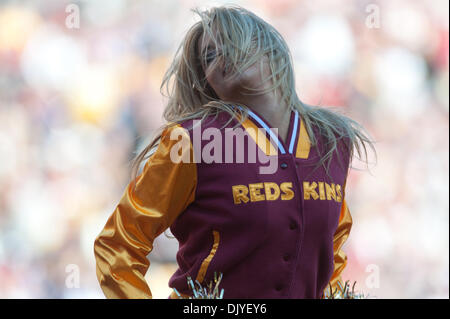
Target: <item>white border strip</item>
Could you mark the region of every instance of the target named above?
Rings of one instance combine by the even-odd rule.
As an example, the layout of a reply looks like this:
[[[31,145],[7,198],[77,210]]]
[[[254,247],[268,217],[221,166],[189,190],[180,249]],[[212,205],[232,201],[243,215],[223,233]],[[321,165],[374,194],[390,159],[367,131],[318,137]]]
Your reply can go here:
[[[284,154],[287,152],[284,149],[284,148],[277,137],[269,127],[254,113],[249,109],[248,110],[248,114],[254,118],[269,134],[272,139],[277,142],[278,147],[283,155]]]
[[[296,109],[295,113],[295,117],[293,130],[289,147],[289,153],[291,153],[292,154],[295,141],[295,140],[297,134],[298,122],[298,112]]]

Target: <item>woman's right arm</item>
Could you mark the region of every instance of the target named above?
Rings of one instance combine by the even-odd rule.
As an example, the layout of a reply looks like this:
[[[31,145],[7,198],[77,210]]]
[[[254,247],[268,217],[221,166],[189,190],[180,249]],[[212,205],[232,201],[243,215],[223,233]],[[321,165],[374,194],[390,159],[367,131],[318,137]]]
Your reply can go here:
[[[128,185],[119,203],[95,241],[94,246],[97,278],[104,293],[107,298],[152,298],[151,291],[144,277],[150,264],[146,256],[152,251],[154,239],[170,226],[178,216],[194,200],[197,181],[196,165],[193,161],[192,147],[188,132],[177,125],[164,130],[160,143],[156,151],[146,163],[142,172],[136,179],[136,188],[133,190],[133,182]],[[171,132],[181,135],[184,147],[180,148],[182,156],[189,156],[190,162],[174,162],[172,157],[178,153],[178,148],[182,143],[177,140],[171,140]],[[174,144],[176,152],[170,153]]]

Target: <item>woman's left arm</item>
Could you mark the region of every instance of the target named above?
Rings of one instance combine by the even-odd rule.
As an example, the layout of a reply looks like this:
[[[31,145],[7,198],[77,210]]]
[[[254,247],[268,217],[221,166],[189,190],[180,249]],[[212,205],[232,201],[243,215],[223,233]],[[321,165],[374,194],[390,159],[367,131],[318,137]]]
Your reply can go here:
[[[338,225],[335,231],[333,238],[334,264],[334,270],[330,280],[324,292],[329,296],[331,287],[333,293],[337,291],[343,292],[344,284],[341,275],[347,264],[347,254],[341,249],[349,236],[352,226],[353,221],[347,203],[345,194],[346,192],[346,187],[351,159],[351,152],[349,152],[351,144],[349,139],[345,138],[343,143],[339,145],[338,152],[341,156],[345,154],[344,160],[346,171],[346,176],[342,188],[342,201]]]
[[[348,207],[344,195],[341,208],[338,226],[335,232],[333,241],[334,259],[334,270],[331,278],[329,284],[326,289],[328,296],[329,294],[329,289],[330,285],[334,293],[338,288],[342,293],[341,286],[343,289],[344,285],[341,275],[347,263],[347,257],[346,253],[342,249],[342,248],[348,237],[352,226],[352,218]],[[340,282],[340,285],[337,283]]]

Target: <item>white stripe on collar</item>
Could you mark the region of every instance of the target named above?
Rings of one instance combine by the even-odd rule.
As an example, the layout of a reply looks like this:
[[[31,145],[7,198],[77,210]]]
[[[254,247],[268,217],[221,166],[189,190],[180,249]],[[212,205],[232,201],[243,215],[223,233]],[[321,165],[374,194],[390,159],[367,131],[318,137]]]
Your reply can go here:
[[[289,147],[289,153],[293,154],[293,148],[295,143],[295,139],[297,134],[298,126],[298,112],[299,111],[295,110],[295,114],[294,125],[292,132],[291,139]]]
[[[276,135],[273,132],[262,119],[249,109],[246,110],[248,110],[248,114],[258,122],[266,131],[274,141],[276,141],[278,148],[282,154],[285,154],[286,152],[283,146]]]

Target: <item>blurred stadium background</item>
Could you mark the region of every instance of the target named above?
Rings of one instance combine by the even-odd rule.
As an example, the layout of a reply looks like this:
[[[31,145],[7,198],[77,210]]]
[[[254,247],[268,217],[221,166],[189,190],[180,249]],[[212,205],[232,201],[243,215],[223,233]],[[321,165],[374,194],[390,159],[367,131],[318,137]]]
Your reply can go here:
[[[160,1],[136,1],[114,0],[80,1],[47,0],[43,1],[0,1],[0,298],[104,298],[96,279],[93,241],[116,206],[130,178],[130,160],[148,141],[149,134],[161,124],[165,98],[158,92],[162,76],[185,32],[197,19],[190,8],[226,4],[221,1],[168,0]],[[311,1],[280,0],[251,1],[230,1],[248,8],[276,27],[287,40],[294,58],[299,97],[306,103],[340,107],[342,111],[363,124],[377,142],[378,162],[365,171],[361,162],[355,161],[347,185],[347,198],[355,222],[345,247],[349,261],[343,277],[357,282],[356,288],[376,298],[448,298],[449,270],[449,126],[449,41],[448,0],[392,1],[321,0]],[[167,298],[170,292],[166,282],[175,270],[176,241],[162,235],[156,241],[147,278],[155,298]],[[68,16],[78,9],[80,14],[79,27],[69,23]]]

